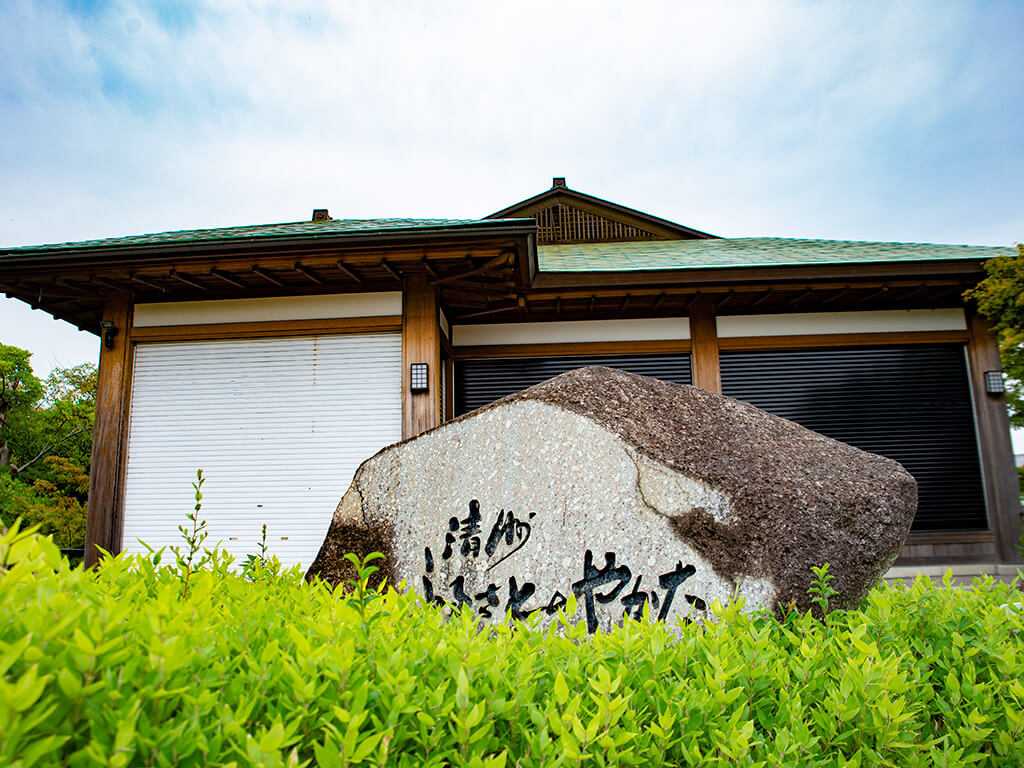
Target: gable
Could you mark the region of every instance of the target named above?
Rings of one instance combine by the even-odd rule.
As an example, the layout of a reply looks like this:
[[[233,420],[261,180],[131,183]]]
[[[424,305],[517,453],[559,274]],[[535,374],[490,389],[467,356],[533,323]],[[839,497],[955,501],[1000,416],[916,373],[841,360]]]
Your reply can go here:
[[[492,214],[488,218],[512,218],[525,217],[534,218],[538,225],[538,245],[572,243],[647,241],[655,240],[706,239],[714,236],[648,214],[570,189],[566,186],[564,178],[555,178],[551,189]]]
[[[538,227],[538,244],[547,244],[613,241],[629,241],[662,239],[659,235],[634,223],[618,221],[578,207],[566,202],[556,201],[532,213],[532,217],[536,219]]]

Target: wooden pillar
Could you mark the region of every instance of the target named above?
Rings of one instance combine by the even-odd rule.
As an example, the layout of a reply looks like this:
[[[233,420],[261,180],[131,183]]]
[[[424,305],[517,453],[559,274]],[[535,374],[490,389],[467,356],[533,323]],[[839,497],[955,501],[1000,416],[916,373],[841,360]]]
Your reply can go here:
[[[90,480],[84,563],[88,567],[95,565],[99,558],[98,546],[114,554],[121,550],[123,527],[123,494],[129,394],[132,368],[130,333],[133,311],[133,298],[124,293],[107,299],[103,315],[104,321],[112,322],[116,331],[111,348],[105,344],[102,329]]]
[[[402,335],[402,365],[403,439],[415,436],[440,424],[441,331],[440,327],[438,291],[436,287],[428,284],[425,277],[406,277],[404,284]],[[428,363],[428,391],[424,393],[411,393],[410,388],[410,366],[414,363]]]
[[[967,313],[968,335],[967,353],[988,519],[995,536],[996,552],[1001,562],[1021,562],[1017,547],[1021,533],[1021,523],[1018,481],[1011,441],[1007,407],[1004,395],[993,395],[986,392],[984,377],[985,371],[1002,371],[996,337],[984,319],[968,309]]]
[[[709,297],[696,298],[690,310],[691,360],[693,385],[721,395],[722,390],[719,359],[719,351],[714,303]]]

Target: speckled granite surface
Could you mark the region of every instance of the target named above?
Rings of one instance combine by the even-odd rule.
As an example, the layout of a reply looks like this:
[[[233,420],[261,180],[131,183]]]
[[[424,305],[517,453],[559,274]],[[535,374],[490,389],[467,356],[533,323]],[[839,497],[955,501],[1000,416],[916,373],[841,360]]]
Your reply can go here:
[[[323,546],[308,573],[337,583],[351,576],[342,553],[381,551],[387,556],[382,572],[393,585],[416,589],[428,600],[449,605],[467,604],[484,619],[553,615],[571,593],[577,596],[576,618],[595,630],[619,622],[624,613],[668,620],[711,618],[713,600],[725,603],[742,595],[747,610],[775,609],[790,602],[807,609],[812,566],[829,562],[839,591],[835,607],[854,607],[896,558],[916,510],[916,482],[899,464],[836,441],[740,402],[697,389],[605,368],[582,368],[555,378],[386,449],[363,464],[335,512]]]

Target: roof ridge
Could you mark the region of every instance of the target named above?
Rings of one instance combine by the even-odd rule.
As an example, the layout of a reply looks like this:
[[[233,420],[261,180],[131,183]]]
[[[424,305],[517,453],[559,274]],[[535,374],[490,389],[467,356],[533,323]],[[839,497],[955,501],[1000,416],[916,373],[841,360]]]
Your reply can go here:
[[[34,251],[153,245],[172,243],[194,243],[237,238],[265,238],[295,234],[356,234],[408,229],[423,229],[433,227],[456,227],[470,225],[482,225],[491,226],[526,219],[470,219],[388,217],[382,218],[309,220],[263,224],[170,230],[83,240],[15,246],[0,248],[0,255]]]

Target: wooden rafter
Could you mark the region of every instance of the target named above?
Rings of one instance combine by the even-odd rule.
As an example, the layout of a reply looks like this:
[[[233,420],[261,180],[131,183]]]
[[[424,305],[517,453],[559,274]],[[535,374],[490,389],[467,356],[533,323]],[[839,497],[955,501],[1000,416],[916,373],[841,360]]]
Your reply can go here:
[[[299,272],[310,280],[316,284],[321,286],[324,285],[324,280],[318,275],[310,269],[300,263],[296,263],[294,266],[295,270]]]
[[[860,298],[859,303],[866,303],[879,296],[882,295],[888,291],[888,287],[884,285],[875,291],[874,291],[866,296]]]
[[[518,304],[504,306],[486,309],[481,311],[462,315],[460,315],[458,319],[462,320],[502,313],[518,309]]]
[[[92,282],[101,286],[117,291],[125,291],[124,287],[113,282],[105,278],[97,276],[93,276],[91,279]]]
[[[385,258],[381,258],[379,264],[383,269],[393,276],[396,280],[401,281],[402,279],[402,273]]]
[[[358,283],[362,283],[364,281],[358,275],[349,268],[340,260],[335,262],[335,265],[344,275]]]
[[[822,302],[822,306],[832,303],[849,294],[851,290],[851,286],[847,286],[839,290],[831,296],[825,298]]]
[[[210,274],[231,285],[241,289],[246,289],[248,286],[235,277],[233,274],[223,270],[211,267]]]
[[[54,278],[52,282],[66,289],[77,293],[84,296],[90,296],[95,295],[78,285],[73,284],[68,280],[60,278]]]
[[[170,271],[169,276],[173,279],[177,280],[185,284],[206,292],[210,291],[206,286],[199,283],[189,275],[178,272],[176,269],[172,268]]]
[[[458,280],[486,273],[492,270],[496,267],[508,264],[509,255],[507,252],[503,252],[482,265],[466,270],[439,276],[433,282],[437,284]],[[473,261],[468,257],[470,265]]]
[[[166,292],[166,286],[160,285],[156,283],[138,276],[133,271],[128,273],[129,280],[162,292]]]
[[[252,265],[252,272],[269,282],[279,287],[283,287],[283,283],[273,275],[266,270],[256,265]]]

